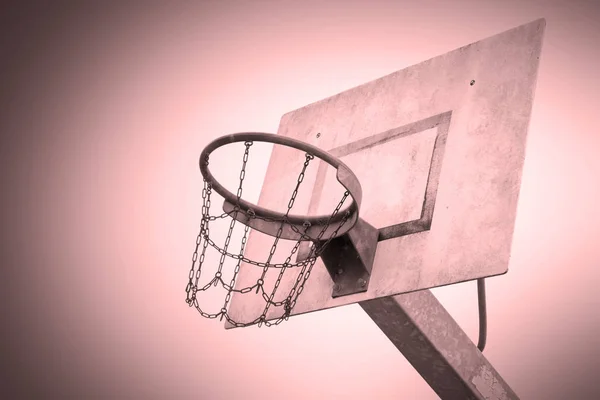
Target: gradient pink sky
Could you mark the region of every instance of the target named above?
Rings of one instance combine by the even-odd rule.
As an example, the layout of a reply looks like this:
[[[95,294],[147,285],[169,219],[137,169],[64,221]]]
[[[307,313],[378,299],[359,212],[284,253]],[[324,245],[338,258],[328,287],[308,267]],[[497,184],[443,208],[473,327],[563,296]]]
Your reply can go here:
[[[184,290],[200,214],[201,176],[196,164],[201,150],[214,137],[237,131],[276,131],[282,114],[370,80],[543,16],[548,20],[528,145],[512,258],[508,274],[488,280],[489,336],[485,355],[522,399],[599,399],[598,373],[600,352],[599,312],[600,214],[597,210],[600,136],[598,67],[600,59],[600,7],[593,1],[424,1],[416,2],[387,1],[273,2],[146,2],[65,8],[54,5],[21,6],[4,12],[0,24],[6,31],[0,38],[2,76],[1,97],[3,236],[3,330],[0,392],[5,398],[256,399],[436,399],[436,395],[357,305],[292,318],[277,328],[224,330],[221,323],[204,319],[186,306]],[[471,337],[477,339],[476,285],[472,282],[433,291]]]

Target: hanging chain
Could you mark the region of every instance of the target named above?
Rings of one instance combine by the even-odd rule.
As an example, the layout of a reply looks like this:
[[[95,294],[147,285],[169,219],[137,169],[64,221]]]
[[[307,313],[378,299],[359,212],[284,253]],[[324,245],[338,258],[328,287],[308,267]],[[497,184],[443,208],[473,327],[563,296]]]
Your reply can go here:
[[[243,188],[250,148],[254,142],[246,141],[239,179],[239,185],[236,193],[237,203],[232,211],[215,216],[210,216],[212,185],[205,180],[202,192],[202,218],[192,258],[192,264],[186,289],[186,302],[191,306],[195,306],[202,316],[208,318],[224,318],[237,328],[257,324],[271,326],[276,325],[289,318],[319,256],[347,221],[351,213],[347,209],[339,224],[326,240],[323,236],[340,210],[350,193],[346,191],[325,225],[321,227],[316,239],[310,237],[307,233],[311,223],[305,223],[301,230],[288,221],[288,217],[294,205],[300,186],[304,179],[306,171],[314,156],[306,153],[303,167],[299,175],[283,218],[273,219],[258,216],[251,210],[245,211],[241,210],[239,203],[242,196]],[[250,229],[249,224],[245,224],[244,232],[239,252],[235,254],[228,251],[238,215],[242,211],[248,219],[260,219],[271,222],[280,222],[266,262],[259,262],[246,258],[244,254]],[[253,291],[265,301],[265,306],[261,314],[252,321],[243,323],[232,319],[227,310],[233,292],[244,294]],[[208,313],[202,310],[197,299],[196,294],[219,284],[227,291],[222,307],[217,313]],[[299,237],[289,254],[283,263],[271,263],[286,225],[290,227]],[[202,287],[198,286],[208,245],[217,250],[220,254],[217,271],[210,281]],[[242,263],[253,265],[263,269],[259,279],[251,286],[236,289],[235,285]],[[223,247],[218,246],[210,237],[209,223],[227,217],[231,219]],[[281,301],[275,301],[275,297],[285,273],[289,268],[300,268],[300,271],[289,293]],[[292,263],[292,259],[302,242],[307,240],[312,242],[309,255],[303,260]],[[233,277],[227,285],[223,278],[223,267],[227,257],[237,261],[233,273]],[[268,292],[264,289],[266,275],[271,268],[279,269],[272,291]],[[283,308],[283,313],[278,319],[268,320],[268,313],[271,307]],[[208,156],[203,162],[209,164]]]
[[[268,296],[263,290],[263,298],[266,303],[266,305],[261,316],[262,322],[266,321],[267,314],[270,307],[273,303],[274,296],[280,284],[287,267],[291,263],[291,259],[298,249],[302,241],[302,237],[296,243],[283,265],[279,273],[270,296]],[[314,159],[313,155],[307,153],[305,156],[305,161],[290,200],[288,203],[287,210],[285,214],[285,218],[288,216],[293,206],[300,186],[304,179],[305,173],[310,161]],[[285,222],[281,223],[278,233],[270,253],[267,263],[270,263],[271,257],[275,251],[275,247],[278,241]],[[261,277],[261,281],[265,278],[267,270],[266,266]],[[306,224],[305,226],[304,233],[307,231],[310,225]]]

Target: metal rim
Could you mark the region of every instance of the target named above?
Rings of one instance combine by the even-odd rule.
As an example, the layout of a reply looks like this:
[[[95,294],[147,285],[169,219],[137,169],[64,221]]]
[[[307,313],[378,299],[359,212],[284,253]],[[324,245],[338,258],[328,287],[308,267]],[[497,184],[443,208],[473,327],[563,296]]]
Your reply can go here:
[[[251,210],[256,216],[280,221],[286,219],[293,224],[303,224],[308,223],[312,226],[319,226],[328,221],[332,224],[342,220],[346,211],[350,211],[353,215],[347,220],[353,222],[339,229],[337,236],[343,235],[353,227],[358,217],[362,195],[362,189],[358,180],[354,173],[340,160],[327,152],[307,143],[287,137],[274,134],[254,132],[243,132],[223,136],[216,139],[207,145],[201,153],[199,161],[200,170],[205,180],[210,183],[213,189],[231,204],[239,204],[241,210],[245,212]],[[301,215],[286,215],[280,212],[264,208],[244,200],[228,190],[216,180],[210,171],[207,162],[211,153],[218,148],[229,144],[248,141],[253,142],[266,142],[293,148],[310,154],[326,162],[337,170],[336,179],[348,192],[353,201],[349,207],[332,218],[331,215],[305,216]]]

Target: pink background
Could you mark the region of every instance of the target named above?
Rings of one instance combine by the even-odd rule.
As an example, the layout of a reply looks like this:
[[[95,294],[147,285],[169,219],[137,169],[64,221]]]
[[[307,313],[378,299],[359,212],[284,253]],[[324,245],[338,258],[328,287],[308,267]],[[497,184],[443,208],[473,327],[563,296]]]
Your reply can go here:
[[[8,398],[308,399],[313,398],[436,399],[436,395],[357,305],[293,318],[277,328],[224,330],[221,323],[205,320],[184,304],[184,289],[200,214],[201,177],[197,167],[198,152],[212,139],[226,133],[250,130],[275,132],[282,113],[540,17],[547,18],[546,36],[531,126],[511,265],[508,275],[488,280],[489,337],[485,355],[523,399],[588,399],[600,397],[598,374],[600,352],[598,300],[600,215],[597,211],[600,136],[599,7],[594,1],[504,1],[493,1],[245,2],[147,2],[66,8],[55,5],[22,6],[3,11],[0,60],[2,71],[1,98],[3,235],[2,258],[2,346],[0,392]],[[477,337],[476,285],[472,282],[433,291],[475,341]],[[255,177],[255,189],[247,195],[256,199],[260,178]]]

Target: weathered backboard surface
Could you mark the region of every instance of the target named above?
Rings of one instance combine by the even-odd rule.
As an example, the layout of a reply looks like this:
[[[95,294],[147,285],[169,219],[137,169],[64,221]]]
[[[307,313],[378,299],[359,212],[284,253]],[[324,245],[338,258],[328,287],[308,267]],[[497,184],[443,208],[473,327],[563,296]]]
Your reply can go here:
[[[368,289],[365,293],[332,298],[332,279],[319,260],[315,266],[293,312],[298,314],[367,300],[507,273],[525,151],[525,147],[545,24],[545,20],[538,20],[386,76],[284,115],[278,133],[308,142],[341,158],[357,174],[363,189],[362,218],[381,231]],[[280,210],[285,209],[291,193],[287,188],[296,181],[305,155],[300,152],[275,145],[258,204]],[[307,174],[293,210],[295,214],[329,214],[342,193],[329,171],[316,164]],[[259,295],[235,293],[228,312],[235,321],[251,321],[261,314],[265,304]],[[246,250],[250,258],[265,260],[273,239],[252,231]],[[241,268],[237,285],[248,286],[262,271],[250,265]],[[281,283],[280,289],[284,297],[297,276],[290,272]],[[279,317],[281,310],[271,309],[270,318]]]

